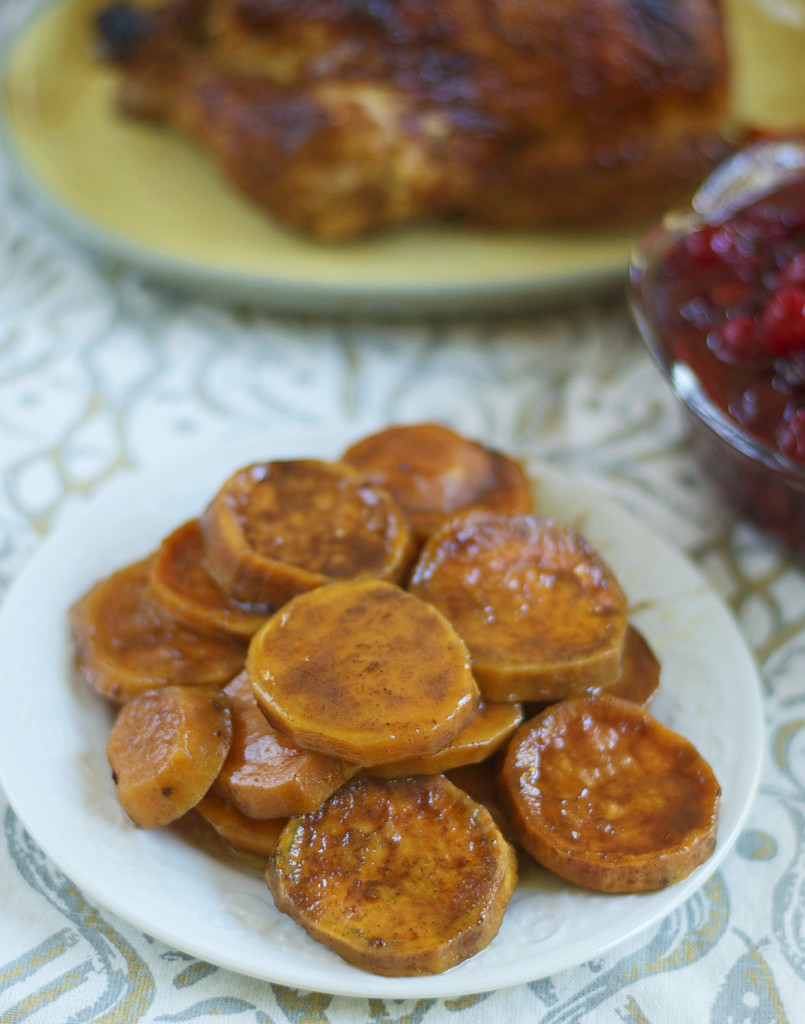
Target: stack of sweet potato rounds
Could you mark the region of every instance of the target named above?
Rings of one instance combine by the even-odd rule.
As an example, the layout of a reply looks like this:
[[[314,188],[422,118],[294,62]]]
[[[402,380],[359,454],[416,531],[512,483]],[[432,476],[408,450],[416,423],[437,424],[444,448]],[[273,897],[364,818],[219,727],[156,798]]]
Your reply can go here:
[[[122,808],[138,828],[163,827],[191,812],[201,815],[233,848],[266,858],[266,878],[278,908],[349,962],[378,974],[398,976],[439,973],[475,954],[494,939],[517,881],[517,857],[528,855],[572,883],[605,892],[650,891],[680,880],[708,858],[715,845],[720,790],[710,766],[687,740],[666,728],[645,709],[659,684],[660,662],[629,618],[628,600],[611,568],[575,529],[540,517],[520,463],[433,422],[387,428],[350,446],[337,462],[306,458],[250,464],[226,479],[196,519],[180,525],[152,552],[94,585],[70,610],[78,674],[118,708],[106,750]]]

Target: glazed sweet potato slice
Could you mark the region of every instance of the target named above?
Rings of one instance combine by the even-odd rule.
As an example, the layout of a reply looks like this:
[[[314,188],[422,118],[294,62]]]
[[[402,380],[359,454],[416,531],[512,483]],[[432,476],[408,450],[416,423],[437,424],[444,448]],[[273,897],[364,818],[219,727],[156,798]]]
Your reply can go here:
[[[223,685],[243,668],[247,646],[246,639],[201,632],[178,621],[154,597],[150,584],[151,557],[121,569],[95,585],[71,607],[70,618],[76,653],[75,663],[78,674],[98,692],[121,704],[148,689],[173,684],[210,684]]]
[[[646,708],[652,703],[660,684],[661,665],[654,651],[643,634],[634,625],[628,625],[624,640],[620,673],[613,682],[604,687],[596,687],[591,692],[603,692],[629,700]],[[527,702],[524,706],[525,718],[532,718],[547,706],[547,702]]]
[[[421,774],[429,775],[440,774],[454,768],[483,761],[504,745],[524,719],[522,706],[516,703],[481,703],[475,718],[452,741],[433,754],[415,757],[366,769],[365,774],[375,777],[390,778]]]
[[[505,838],[515,844],[516,839],[500,796],[499,787],[499,775],[504,752],[498,752],[484,761],[460,766],[444,772],[445,778],[463,790],[478,803],[485,807],[492,816]]]
[[[619,674],[622,649],[627,625],[627,599],[611,569],[574,529],[532,516],[509,516],[477,511],[456,516],[427,540],[412,573],[409,590],[441,611],[465,641],[471,652],[474,674],[485,701],[523,701],[556,700],[609,683]]]
[[[233,734],[229,753],[214,784],[215,791],[227,799],[246,815],[255,818],[274,818],[307,813],[315,809],[344,782],[355,774],[357,766],[325,754],[303,749],[271,726],[258,707],[248,675],[244,671],[223,689],[232,704]]]
[[[275,852],[281,832],[287,822],[287,818],[258,819],[250,818],[242,813],[239,809],[211,789],[195,806],[195,810],[215,831],[219,836],[235,850],[268,858]]]
[[[329,584],[299,596],[279,610],[251,640],[246,667],[257,701],[270,722],[298,745],[366,766],[431,754],[451,741],[474,718],[479,700],[466,646],[438,610],[394,585],[380,581]]]
[[[501,794],[518,841],[540,864],[580,886],[605,892],[637,892],[658,890],[681,880],[707,859],[715,848],[720,787],[709,764],[688,740],[669,729],[633,702],[603,694],[561,701],[522,725],[510,742],[501,773]]]
[[[333,580],[376,578],[397,582],[408,572],[413,554],[413,541],[402,511],[389,493],[366,482],[354,468],[338,462],[304,459],[253,464],[236,472],[223,484],[200,518],[208,568],[223,590],[238,601],[264,603],[278,607],[296,595]]]
[[[653,649],[642,632],[633,625],[628,625],[623,648],[620,674],[614,683],[604,689],[607,694],[629,700],[646,708],[650,706],[659,688],[661,672],[661,664]]]
[[[121,708],[112,727],[107,744],[107,755],[121,805],[134,824],[143,829],[153,829],[174,822],[196,805],[210,788],[226,757],[231,739],[231,711],[228,699],[218,688],[207,686],[170,686],[141,694]]]
[[[315,813],[289,821],[266,873],[277,907],[352,964],[381,975],[402,976],[440,973],[477,953],[494,938],[516,883],[516,856],[487,811],[441,776],[389,780],[357,779],[346,784]]]
[[[343,461],[355,466],[368,480],[391,491],[403,510],[418,541],[424,540],[455,512],[470,508],[485,508],[503,513],[529,513],[533,511],[532,492],[522,466],[513,459],[479,444],[440,424],[430,423],[391,426],[361,439],[349,447],[342,456]]]
[[[224,592],[210,574],[206,566],[202,533],[197,518],[185,523],[163,539],[155,555],[151,566],[150,581],[155,597],[173,616],[191,627],[207,632],[219,632],[249,638],[259,629],[274,609],[268,605],[252,605],[236,601]]]

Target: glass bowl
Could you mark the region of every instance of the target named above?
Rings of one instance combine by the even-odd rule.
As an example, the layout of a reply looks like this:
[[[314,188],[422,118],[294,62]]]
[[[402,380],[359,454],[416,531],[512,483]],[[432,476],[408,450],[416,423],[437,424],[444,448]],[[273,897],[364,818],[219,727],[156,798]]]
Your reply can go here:
[[[688,423],[694,453],[703,473],[734,513],[753,522],[803,560],[805,556],[805,303],[799,320],[785,321],[780,311],[805,297],[805,255],[795,261],[796,251],[805,252],[805,140],[762,142],[742,150],[719,167],[703,185],[688,208],[672,212],[646,234],[634,250],[630,266],[628,295],[633,316],[651,355],[679,401]],[[774,293],[788,289],[782,299]]]

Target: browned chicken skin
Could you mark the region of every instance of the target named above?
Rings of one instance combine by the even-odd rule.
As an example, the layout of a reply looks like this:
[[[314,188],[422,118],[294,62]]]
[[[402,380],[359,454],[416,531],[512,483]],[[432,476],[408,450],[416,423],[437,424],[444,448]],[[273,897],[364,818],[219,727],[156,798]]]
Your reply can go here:
[[[551,225],[612,226],[652,216],[690,191],[728,150],[724,136],[728,89],[727,60],[719,0],[600,0],[592,5],[564,0],[286,0],[169,0],[124,43],[116,37],[112,17],[100,20],[124,74],[121,105],[130,114],[163,120],[211,152],[229,181],[281,222],[307,235],[328,240],[349,238],[408,222],[450,219],[502,229]]]

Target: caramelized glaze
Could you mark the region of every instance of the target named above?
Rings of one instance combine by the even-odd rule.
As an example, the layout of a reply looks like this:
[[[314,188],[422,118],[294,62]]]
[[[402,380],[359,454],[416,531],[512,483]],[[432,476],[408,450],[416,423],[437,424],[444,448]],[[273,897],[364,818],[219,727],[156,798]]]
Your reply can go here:
[[[346,960],[371,971],[390,976],[438,973],[473,955],[493,940],[517,880],[515,855],[486,810],[441,776],[390,780],[358,779],[346,784],[315,813],[291,821],[282,834],[266,876],[278,908],[298,921],[311,935],[335,949]]]
[[[71,609],[70,620],[76,651],[76,667],[80,676],[101,694],[115,701],[123,702],[145,690],[171,684],[225,684],[243,668],[246,650],[246,640],[192,629],[175,618],[154,598],[150,583],[152,558],[148,558],[127,566],[94,585]]]
[[[560,701],[520,727],[509,746],[502,771],[502,792],[518,840],[541,864],[579,885],[608,892],[657,890],[682,879],[709,856],[715,846],[720,789],[711,768],[691,742],[666,727],[632,702],[603,694]]]
[[[367,766],[432,753],[452,740],[474,718],[480,698],[470,669],[468,649],[448,622],[433,607],[391,584],[379,581],[328,584],[293,600],[268,621],[251,642],[246,665],[259,706],[274,725],[300,745]]]
[[[264,602],[279,606],[295,595],[335,579],[374,578],[399,580],[408,568],[413,552],[412,540],[401,510],[388,492],[367,484],[353,468],[342,463],[308,459],[253,464],[238,471],[223,484],[201,517],[207,564],[221,587],[236,600]]]
[[[614,574],[596,552],[571,528],[531,516],[503,516],[495,513],[473,512],[456,516],[427,540],[412,573],[409,590],[438,608],[454,626],[470,648],[474,673],[485,700],[552,700],[604,684],[617,677],[627,622],[627,600]]]

